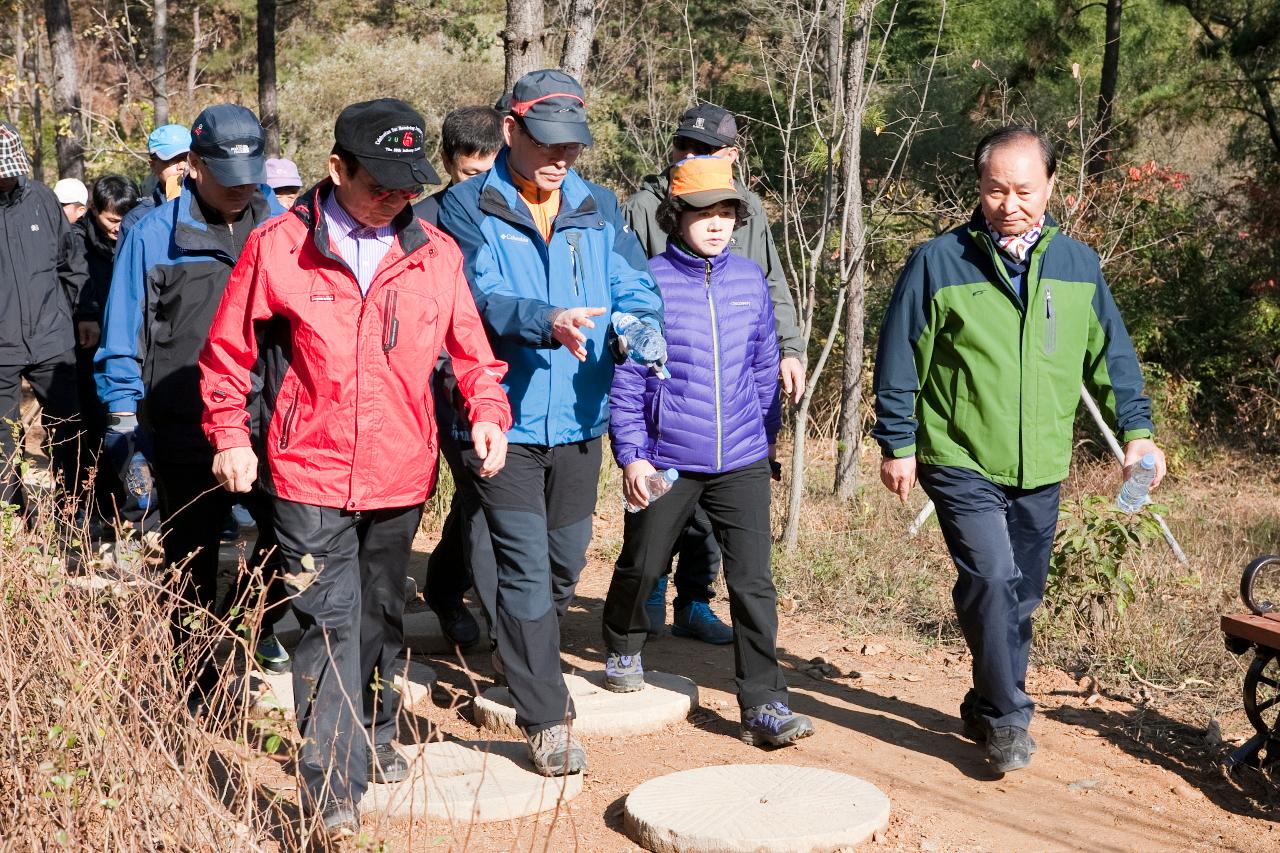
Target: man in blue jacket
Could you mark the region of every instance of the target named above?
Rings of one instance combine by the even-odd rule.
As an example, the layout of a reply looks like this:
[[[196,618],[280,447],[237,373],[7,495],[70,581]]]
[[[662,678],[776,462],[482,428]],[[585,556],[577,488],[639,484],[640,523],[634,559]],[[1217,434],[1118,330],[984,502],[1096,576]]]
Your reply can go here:
[[[265,134],[252,112],[238,105],[222,104],[206,108],[193,123],[189,167],[179,196],[158,206],[125,235],[119,248],[105,310],[101,344],[95,357],[95,376],[99,396],[111,417],[107,443],[130,441],[140,421],[145,427],[153,449],[150,457],[160,504],[165,562],[182,566],[188,583],[187,599],[204,609],[223,615],[231,602],[216,602],[220,532],[235,496],[220,487],[212,472],[213,451],[201,428],[202,405],[196,361],[233,268],[252,230],[270,217],[284,212],[265,183]],[[257,653],[262,665],[283,672],[289,658],[272,633],[275,616],[283,615],[283,607],[268,609]],[[241,498],[259,523],[255,553],[272,554],[275,545],[266,493],[257,492]],[[199,654],[187,662],[195,677],[190,705],[193,711],[203,710],[206,696],[217,680],[210,659]],[[188,634],[184,607],[175,617],[175,637],[182,641]],[[283,600],[283,591],[276,580],[268,596],[268,604]],[[267,576],[275,575],[273,558]]]
[[[614,367],[607,338],[610,311],[627,312],[660,329],[662,303],[638,242],[625,225],[613,193],[584,180],[571,168],[585,146],[593,141],[587,125],[583,90],[576,80],[560,71],[544,70],[527,73],[514,87],[511,113],[503,119],[504,146],[491,172],[454,186],[441,201],[440,224],[461,246],[467,273],[497,356],[510,365],[504,383],[515,417],[505,469],[492,478],[472,477],[485,509],[498,565],[496,628],[500,661],[536,767],[547,776],[584,770],[586,754],[571,732],[573,707],[560,672],[559,627],[586,559],[601,459],[601,437],[608,425],[608,395]],[[464,459],[473,476],[481,464],[473,449],[464,448]]]

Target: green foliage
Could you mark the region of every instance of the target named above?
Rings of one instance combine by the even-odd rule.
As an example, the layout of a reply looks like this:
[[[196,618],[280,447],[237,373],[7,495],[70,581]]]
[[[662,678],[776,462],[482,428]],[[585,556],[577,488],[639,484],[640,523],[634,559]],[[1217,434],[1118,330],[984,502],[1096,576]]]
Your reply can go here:
[[[1131,516],[1118,510],[1111,499],[1096,494],[1066,501],[1060,510],[1058,531],[1050,564],[1049,578],[1045,599],[1048,610],[1054,614],[1073,613],[1095,628],[1102,628],[1112,613],[1122,617],[1137,595],[1137,579],[1131,567],[1137,552],[1160,536],[1159,527],[1148,508]]]

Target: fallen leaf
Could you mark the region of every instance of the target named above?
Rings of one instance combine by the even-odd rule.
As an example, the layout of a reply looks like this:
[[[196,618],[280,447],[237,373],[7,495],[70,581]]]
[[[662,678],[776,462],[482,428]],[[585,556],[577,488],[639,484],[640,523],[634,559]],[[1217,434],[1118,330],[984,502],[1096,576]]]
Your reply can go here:
[[[863,656],[874,656],[888,651],[888,648],[884,645],[876,643],[863,644],[860,651]]]
[[[314,557],[309,553],[303,555],[300,560],[302,571],[286,575],[286,582],[300,593],[305,591],[317,580],[319,573]]]

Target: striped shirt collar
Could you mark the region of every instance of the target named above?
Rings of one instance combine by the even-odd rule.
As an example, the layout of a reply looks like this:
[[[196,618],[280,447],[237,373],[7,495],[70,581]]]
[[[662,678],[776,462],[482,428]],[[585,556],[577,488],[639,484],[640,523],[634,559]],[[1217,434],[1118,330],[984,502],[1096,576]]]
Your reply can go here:
[[[336,190],[330,192],[321,204],[332,249],[352,270],[363,293],[367,293],[379,265],[387,253],[395,243],[396,235],[394,224],[390,223],[378,228],[361,225],[338,203]]]

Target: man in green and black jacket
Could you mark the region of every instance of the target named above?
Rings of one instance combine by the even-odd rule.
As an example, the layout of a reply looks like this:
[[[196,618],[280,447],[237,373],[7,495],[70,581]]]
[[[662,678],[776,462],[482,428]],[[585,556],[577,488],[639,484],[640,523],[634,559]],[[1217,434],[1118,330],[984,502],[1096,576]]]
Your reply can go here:
[[[953,596],[962,631],[973,656],[973,685],[960,708],[965,735],[984,745],[991,768],[1000,774],[1027,766],[1036,745],[1027,732],[1035,705],[1024,689],[1034,611],[1042,599],[1056,526],[1060,484],[1069,471],[1073,424],[1083,382],[1125,442],[1125,473],[1147,452],[1157,456],[1157,484],[1165,471],[1165,458],[1152,440],[1151,409],[1134,349],[1102,273],[1097,253],[1062,233],[1047,211],[1057,161],[1051,142],[1031,127],[1011,126],[992,132],[979,143],[975,157],[981,203],[968,223],[928,242],[910,256],[897,284],[881,330],[875,375],[877,423],[872,431],[883,451],[881,478],[904,502],[916,478],[934,503],[943,534],[959,573]]]

